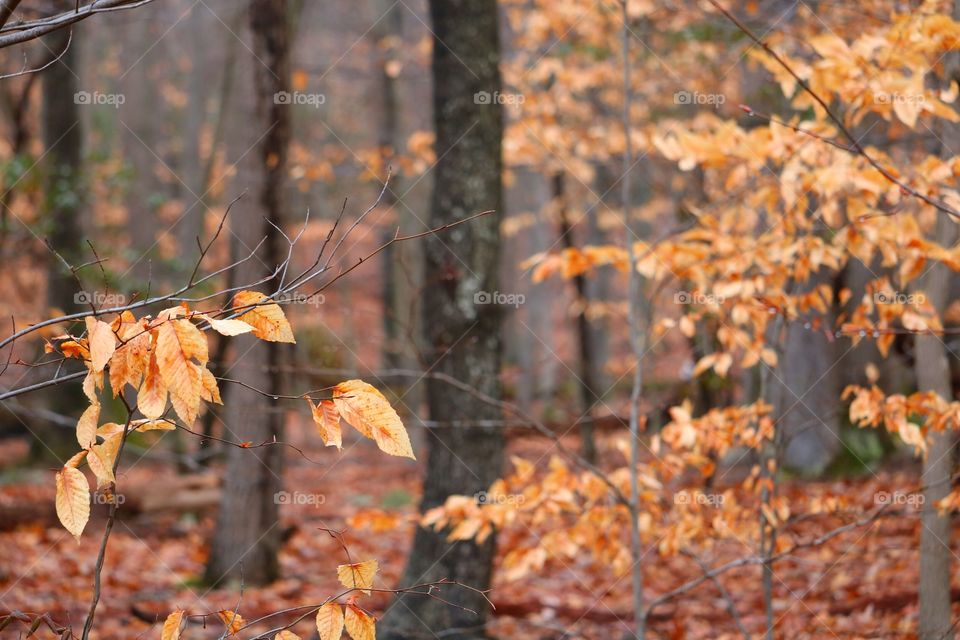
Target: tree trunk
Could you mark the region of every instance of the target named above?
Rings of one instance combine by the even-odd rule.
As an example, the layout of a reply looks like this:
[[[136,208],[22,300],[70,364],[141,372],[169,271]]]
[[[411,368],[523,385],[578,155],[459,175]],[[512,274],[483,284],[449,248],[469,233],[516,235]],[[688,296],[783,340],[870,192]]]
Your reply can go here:
[[[587,278],[583,273],[572,277],[577,300],[575,304],[581,306],[576,319],[576,338],[578,353],[578,368],[577,383],[580,400],[580,421],[581,455],[591,463],[595,462],[597,454],[594,430],[594,405],[600,399],[594,377],[596,367],[587,308],[590,301],[587,285]],[[558,172],[552,178],[552,196],[558,204],[561,238],[564,248],[574,248],[573,228],[570,222],[566,199],[564,173]]]
[[[951,491],[956,434],[950,430],[931,434],[922,475],[922,483],[925,487],[921,518],[919,603],[918,637],[922,640],[953,640],[955,625],[951,621],[951,574],[952,562],[950,517],[938,514],[937,503]],[[943,336],[917,335],[915,341],[915,358],[918,390],[933,391],[948,401],[954,400],[949,360]],[[939,263],[930,268],[920,279],[918,286],[941,317],[948,304],[952,273],[946,265]],[[946,247],[952,247],[958,235],[956,222],[938,211],[933,240]],[[942,155],[951,157],[960,144],[960,134],[954,124],[945,122],[941,133]],[[945,63],[944,87],[960,79],[960,54],[949,53]],[[954,0],[953,19],[960,19],[960,0]]]
[[[269,222],[282,227],[283,189],[291,127],[289,101],[276,101],[276,92],[289,91],[289,26],[286,0],[251,0],[249,7],[254,56],[261,62],[253,65],[255,93],[261,130],[269,129],[258,146],[262,177],[257,207],[249,208],[250,218],[234,231],[251,247],[257,243],[256,237],[269,237],[259,261],[248,261],[237,275],[240,282],[248,281],[249,269],[272,270],[284,259],[282,241]],[[227,457],[224,490],[205,578],[211,584],[242,579],[245,584],[266,584],[279,577],[278,552],[282,540],[276,495],[281,490],[282,448],[277,445],[252,449],[230,447]],[[283,413],[273,400],[246,388],[237,387],[231,390],[231,403],[226,409],[225,437],[232,440],[260,442],[283,438]],[[231,375],[268,394],[279,395],[281,391],[280,367],[285,355],[282,347],[275,343],[255,343],[253,339],[240,337],[235,346],[238,356]]]
[[[42,72],[42,122],[44,150],[44,209],[48,240],[52,248],[69,264],[76,266],[83,262],[83,231],[81,220],[85,199],[83,179],[83,137],[79,103],[74,99],[79,87],[76,72],[80,67],[77,47],[81,38],[76,37],[60,59]],[[57,256],[50,253],[49,258],[46,305],[70,313],[83,310],[83,298],[74,298],[79,290],[76,278]],[[78,445],[73,431],[49,422],[39,429],[39,439],[31,443],[31,454],[34,459],[63,461],[75,452]],[[79,385],[66,385],[52,390],[44,398],[47,409],[59,414],[74,416],[88,404]],[[45,46],[59,54],[68,46],[69,30],[59,30],[44,38]],[[62,373],[70,373],[68,365]]]
[[[438,236],[430,236],[425,243],[425,274],[424,320],[429,364],[436,371],[452,376],[490,396],[500,398],[501,323],[499,308],[489,298],[497,290],[500,241],[502,111],[495,100],[475,99],[475,93],[500,91],[498,22],[496,0],[432,0],[430,5],[435,43],[433,51],[434,113],[438,162],[429,223],[433,227],[458,220],[488,208],[498,212]],[[426,385],[430,418],[442,424],[428,433],[429,451],[421,505],[422,511],[441,504],[451,494],[475,494],[486,490],[500,474],[504,439],[501,429],[486,427],[442,427],[448,421],[501,420],[501,410],[431,378]],[[456,606],[418,595],[400,595],[385,619],[385,638],[431,637],[442,630],[446,639],[481,638],[490,607],[479,593],[458,587],[447,587],[440,596]],[[485,590],[490,585],[494,541],[448,543],[445,532],[437,532],[418,528],[401,586],[444,578]]]

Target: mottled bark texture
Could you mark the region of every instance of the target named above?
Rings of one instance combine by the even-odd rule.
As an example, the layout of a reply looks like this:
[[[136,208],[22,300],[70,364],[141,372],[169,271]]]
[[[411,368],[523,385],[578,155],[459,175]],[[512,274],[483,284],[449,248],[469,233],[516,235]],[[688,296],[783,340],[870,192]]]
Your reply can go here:
[[[501,315],[490,294],[497,291],[500,242],[502,112],[495,99],[484,99],[501,90],[496,2],[492,0],[434,0],[429,4],[435,41],[433,50],[434,112],[438,161],[430,217],[431,227],[459,220],[482,210],[494,209],[499,212],[430,238],[425,243],[425,276],[424,321],[429,363],[435,371],[460,379],[486,395],[500,397]],[[439,426],[431,431],[421,510],[440,505],[451,494],[474,494],[485,490],[500,475],[504,434],[497,428]],[[475,613],[424,596],[400,595],[384,618],[384,638],[432,637],[442,632],[445,639],[481,638],[489,607],[481,594],[457,587],[446,587],[440,596]],[[401,586],[446,578],[481,589],[489,587],[494,541],[448,543],[446,534],[418,528]],[[431,378],[426,385],[430,418],[439,422],[501,419],[500,410]]]
[[[926,487],[921,517],[919,603],[918,635],[921,640],[954,639],[956,625],[951,619],[951,576],[954,555],[951,549],[951,517],[939,514],[936,504],[951,491],[955,457],[956,434],[950,430],[932,434],[923,468],[922,482]],[[918,390],[932,391],[949,401],[954,399],[949,358],[958,356],[947,347],[943,336],[917,335],[915,341],[915,364]],[[918,285],[941,317],[950,301],[949,295],[953,274],[947,266],[937,263],[920,278]],[[957,222],[947,215],[938,213],[932,240],[947,247],[953,246],[958,239]],[[940,132],[941,152],[944,157],[952,157],[960,148],[960,132],[955,124],[946,122]],[[951,52],[945,60],[944,87],[960,79],[960,55]],[[954,0],[953,19],[960,19],[960,0]]]
[[[275,100],[275,93],[289,90],[289,62],[290,42],[286,0],[250,0],[249,12],[254,54],[260,62],[253,65],[259,130],[267,131],[259,143],[258,157],[262,174],[256,206],[243,209],[244,219],[233,230],[247,246],[254,247],[260,237],[269,237],[258,258],[244,264],[237,275],[240,282],[247,282],[272,271],[282,261],[285,244],[267,220],[279,226],[283,224],[283,187],[291,128],[290,101]],[[281,489],[282,447],[269,446],[253,449],[230,447],[227,454],[224,490],[206,573],[207,581],[213,584],[241,579],[248,585],[269,583],[278,577],[278,552],[282,540],[276,495]],[[231,440],[261,442],[274,438],[283,440],[283,413],[271,399],[246,388],[231,388],[231,402],[226,408],[225,437]],[[279,371],[287,347],[242,336],[234,340],[237,358],[230,375],[268,393],[280,394],[282,384]]]

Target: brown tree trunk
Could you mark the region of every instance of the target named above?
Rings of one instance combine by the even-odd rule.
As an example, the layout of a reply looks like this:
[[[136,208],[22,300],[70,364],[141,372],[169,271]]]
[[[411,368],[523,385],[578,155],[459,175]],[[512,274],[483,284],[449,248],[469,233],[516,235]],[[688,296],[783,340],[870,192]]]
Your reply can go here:
[[[230,447],[227,455],[223,494],[205,577],[210,584],[241,579],[247,584],[266,584],[278,578],[278,555],[281,533],[276,495],[281,490],[282,448],[277,445],[252,449]],[[289,101],[274,100],[275,93],[289,90],[289,26],[286,0],[250,0],[249,15],[253,39],[253,53],[260,62],[254,65],[254,90],[261,130],[268,130],[259,143],[259,156],[262,178],[257,206],[247,209],[251,217],[234,231],[250,246],[255,246],[257,237],[269,237],[259,261],[248,261],[249,268],[272,271],[283,259],[282,241],[269,223],[283,226],[283,188],[291,130]],[[231,390],[231,403],[226,409],[225,438],[232,440],[260,442],[283,438],[283,414],[276,402],[247,388],[236,387]],[[280,345],[239,339],[234,347],[238,356],[231,375],[268,394],[281,394],[280,368],[285,355]],[[238,280],[247,282],[250,274],[241,269]]]
[[[455,377],[494,398],[500,397],[501,319],[497,305],[485,303],[497,289],[500,242],[502,110],[494,101],[474,98],[479,91],[491,94],[500,90],[498,21],[496,0],[432,0],[430,5],[435,43],[433,51],[434,109],[437,157],[430,221],[431,227],[451,222],[489,208],[499,212],[425,241],[425,274],[424,320],[429,364],[435,371]],[[501,420],[499,409],[455,390],[433,378],[426,383],[430,418],[442,424],[428,433],[429,452],[421,506],[422,511],[441,504],[451,494],[475,494],[485,490],[500,473],[504,438],[500,429],[487,427],[441,426],[450,421]],[[481,638],[490,607],[481,595],[465,588],[447,587],[440,597],[477,613],[417,595],[400,595],[385,618],[385,638],[431,637],[440,632],[448,639]],[[490,585],[494,540],[449,543],[445,533],[418,528],[401,586],[444,578],[485,590]]]
[[[577,378],[580,403],[579,429],[581,441],[581,455],[590,462],[595,462],[597,454],[594,431],[594,404],[600,400],[594,376],[596,369],[587,307],[590,301],[586,275],[580,274],[572,278],[576,295],[576,304],[581,306],[576,319],[576,338],[578,353],[578,373]],[[561,240],[565,249],[574,247],[573,227],[570,222],[566,199],[564,173],[558,172],[552,178],[552,196],[558,204]]]
[[[83,179],[83,130],[79,105],[75,98],[79,88],[76,72],[80,68],[78,50],[79,37],[75,37],[72,43],[60,59],[42,72],[42,131],[45,154],[43,161],[44,171],[44,210],[46,226],[50,230],[46,237],[53,249],[69,264],[76,266],[83,262],[83,227],[81,220],[85,199]],[[69,313],[83,310],[82,298],[74,298],[79,289],[77,280],[61,259],[51,253],[48,258],[47,306]],[[31,444],[31,456],[38,459],[63,461],[75,452],[78,445],[73,431],[52,423],[32,428],[38,438]],[[59,414],[74,416],[88,403],[78,385],[66,385],[50,391],[44,398],[48,409]],[[61,29],[46,37],[43,42],[51,51],[62,52],[67,46],[70,32]]]

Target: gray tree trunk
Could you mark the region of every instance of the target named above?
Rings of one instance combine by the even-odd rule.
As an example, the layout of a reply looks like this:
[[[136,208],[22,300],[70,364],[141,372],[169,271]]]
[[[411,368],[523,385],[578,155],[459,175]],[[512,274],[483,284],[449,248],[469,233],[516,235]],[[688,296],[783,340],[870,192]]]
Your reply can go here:
[[[484,394],[499,398],[501,349],[500,310],[477,293],[497,291],[500,242],[502,112],[498,104],[475,100],[475,93],[500,91],[498,20],[496,0],[431,0],[430,8],[436,42],[433,50],[434,108],[438,162],[430,218],[431,226],[452,222],[489,208],[499,212],[425,241],[425,327],[429,363],[437,371],[460,379]],[[428,433],[429,447],[421,510],[440,505],[451,494],[474,494],[487,489],[500,472],[504,436],[498,428],[463,426],[439,427]],[[490,607],[480,594],[466,589],[448,586],[440,596],[477,614],[422,596],[400,594],[386,615],[384,638],[432,637],[442,631],[447,639],[481,638]],[[494,544],[492,537],[483,543],[446,541],[446,533],[418,528],[400,586],[446,578],[483,590],[490,585]],[[426,385],[430,418],[438,422],[501,419],[500,410],[431,378]]]
[[[252,65],[260,129],[269,129],[258,145],[262,178],[257,205],[247,209],[248,219],[234,230],[248,246],[253,247],[259,237],[269,237],[259,260],[249,261],[238,275],[240,282],[248,281],[248,269],[253,269],[255,278],[265,269],[270,273],[283,259],[283,241],[264,218],[279,226],[283,224],[283,188],[291,129],[290,104],[274,100],[275,93],[289,90],[289,26],[286,0],[251,0],[249,6],[254,55],[262,63]],[[279,577],[278,552],[282,539],[276,495],[281,489],[282,448],[277,445],[251,449],[230,447],[227,456],[223,494],[206,572],[206,580],[211,584],[242,579],[247,584],[266,584]],[[283,412],[276,402],[247,388],[238,387],[231,390],[230,403],[226,410],[225,438],[258,443],[274,438],[283,439]],[[282,385],[279,369],[285,354],[281,345],[240,338],[236,342],[237,361],[230,375],[269,394],[280,394]]]
[[[921,482],[925,487],[921,518],[919,608],[918,633],[920,640],[944,639],[951,640],[955,637],[951,611],[951,578],[952,562],[950,517],[939,515],[936,504],[951,491],[954,465],[956,435],[952,430],[931,434]],[[918,335],[915,340],[915,359],[918,390],[933,391],[948,401],[954,399],[948,349],[942,336]],[[941,316],[948,304],[952,273],[945,265],[938,263],[929,269],[918,282],[918,287]],[[952,246],[958,237],[956,221],[939,212],[933,240],[945,246]],[[943,156],[952,157],[960,148],[960,135],[955,124],[945,122],[940,134]],[[960,56],[951,52],[946,61],[944,86],[960,78]],[[960,19],[960,0],[954,2],[954,19]]]

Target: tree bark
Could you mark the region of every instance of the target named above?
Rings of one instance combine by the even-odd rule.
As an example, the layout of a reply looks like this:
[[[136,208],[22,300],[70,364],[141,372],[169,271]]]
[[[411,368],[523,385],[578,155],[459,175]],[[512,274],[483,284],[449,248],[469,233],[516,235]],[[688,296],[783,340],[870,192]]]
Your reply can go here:
[[[950,517],[938,514],[937,502],[947,495],[952,487],[956,434],[949,430],[932,434],[923,468],[922,483],[925,487],[921,518],[919,602],[918,637],[922,640],[951,640],[955,637],[951,611],[951,576],[952,562]],[[943,336],[917,335],[915,341],[915,358],[918,390],[933,391],[948,401],[954,399],[948,352]],[[941,317],[948,304],[952,273],[946,265],[939,263],[931,267],[921,278],[918,285]],[[957,224],[948,216],[938,212],[933,240],[948,248],[957,240]],[[941,132],[942,154],[947,157],[952,156],[960,143],[960,134],[954,124],[946,123]],[[944,86],[960,79],[960,55],[951,52],[945,61]],[[960,19],[960,0],[954,0],[953,19]]]
[[[496,0],[432,0],[430,6],[435,42],[433,50],[434,112],[438,161],[431,207],[430,226],[442,225],[490,208],[498,212],[442,235],[426,238],[424,320],[429,363],[435,371],[463,380],[485,395],[500,398],[501,312],[490,297],[497,291],[500,242],[502,111],[496,100],[475,99],[475,93],[486,92],[492,96],[500,90],[498,20]],[[451,494],[475,494],[486,490],[500,474],[504,439],[501,429],[485,427],[439,427],[428,433],[429,451],[421,505],[422,511],[441,504]],[[447,639],[480,638],[490,609],[482,594],[451,586],[440,595],[455,606],[421,596],[400,594],[385,619],[385,638],[431,637],[442,630]],[[485,590],[490,585],[494,540],[449,543],[445,532],[417,529],[401,586],[444,578]],[[430,418],[435,421],[499,420],[501,411],[469,395],[456,392],[432,377],[427,383],[427,401]]]
[[[44,212],[49,244],[69,265],[80,265],[83,248],[83,227],[81,220],[85,199],[83,179],[83,132],[80,111],[75,95],[79,89],[76,71],[80,68],[77,48],[80,38],[74,38],[68,49],[69,30],[60,30],[46,37],[44,41],[49,50],[59,53],[67,49],[60,59],[42,72],[42,132],[44,147]],[[62,309],[66,314],[83,310],[75,297],[79,288],[75,277],[59,257],[51,253],[48,258],[47,307]],[[39,429],[42,441],[34,440],[31,446],[31,457],[44,460],[57,459],[61,462],[74,453],[78,445],[73,431],[49,422]],[[56,413],[66,415],[78,415],[78,411],[88,403],[78,385],[67,385],[50,391],[44,400],[47,408]]]
[[[253,449],[230,447],[227,457],[223,496],[205,577],[212,584],[242,579],[245,584],[267,584],[279,575],[278,553],[282,540],[276,495],[281,490],[282,448],[277,445]],[[276,92],[289,91],[290,41],[286,0],[250,0],[249,9],[254,54],[261,63],[253,65],[255,93],[261,130],[268,130],[258,146],[262,177],[257,207],[251,208],[248,220],[234,231],[252,246],[256,244],[255,237],[268,237],[259,259],[245,263],[244,268],[273,270],[283,259],[283,242],[270,223],[283,226],[283,189],[291,130],[290,101],[276,101]],[[231,390],[231,403],[226,410],[226,438],[233,440],[260,442],[283,438],[283,413],[275,402],[247,388],[236,387]],[[234,348],[239,357],[230,374],[259,389],[278,396],[282,392],[281,365],[286,355],[281,345],[240,338]],[[240,281],[248,281],[242,269],[237,275]]]

